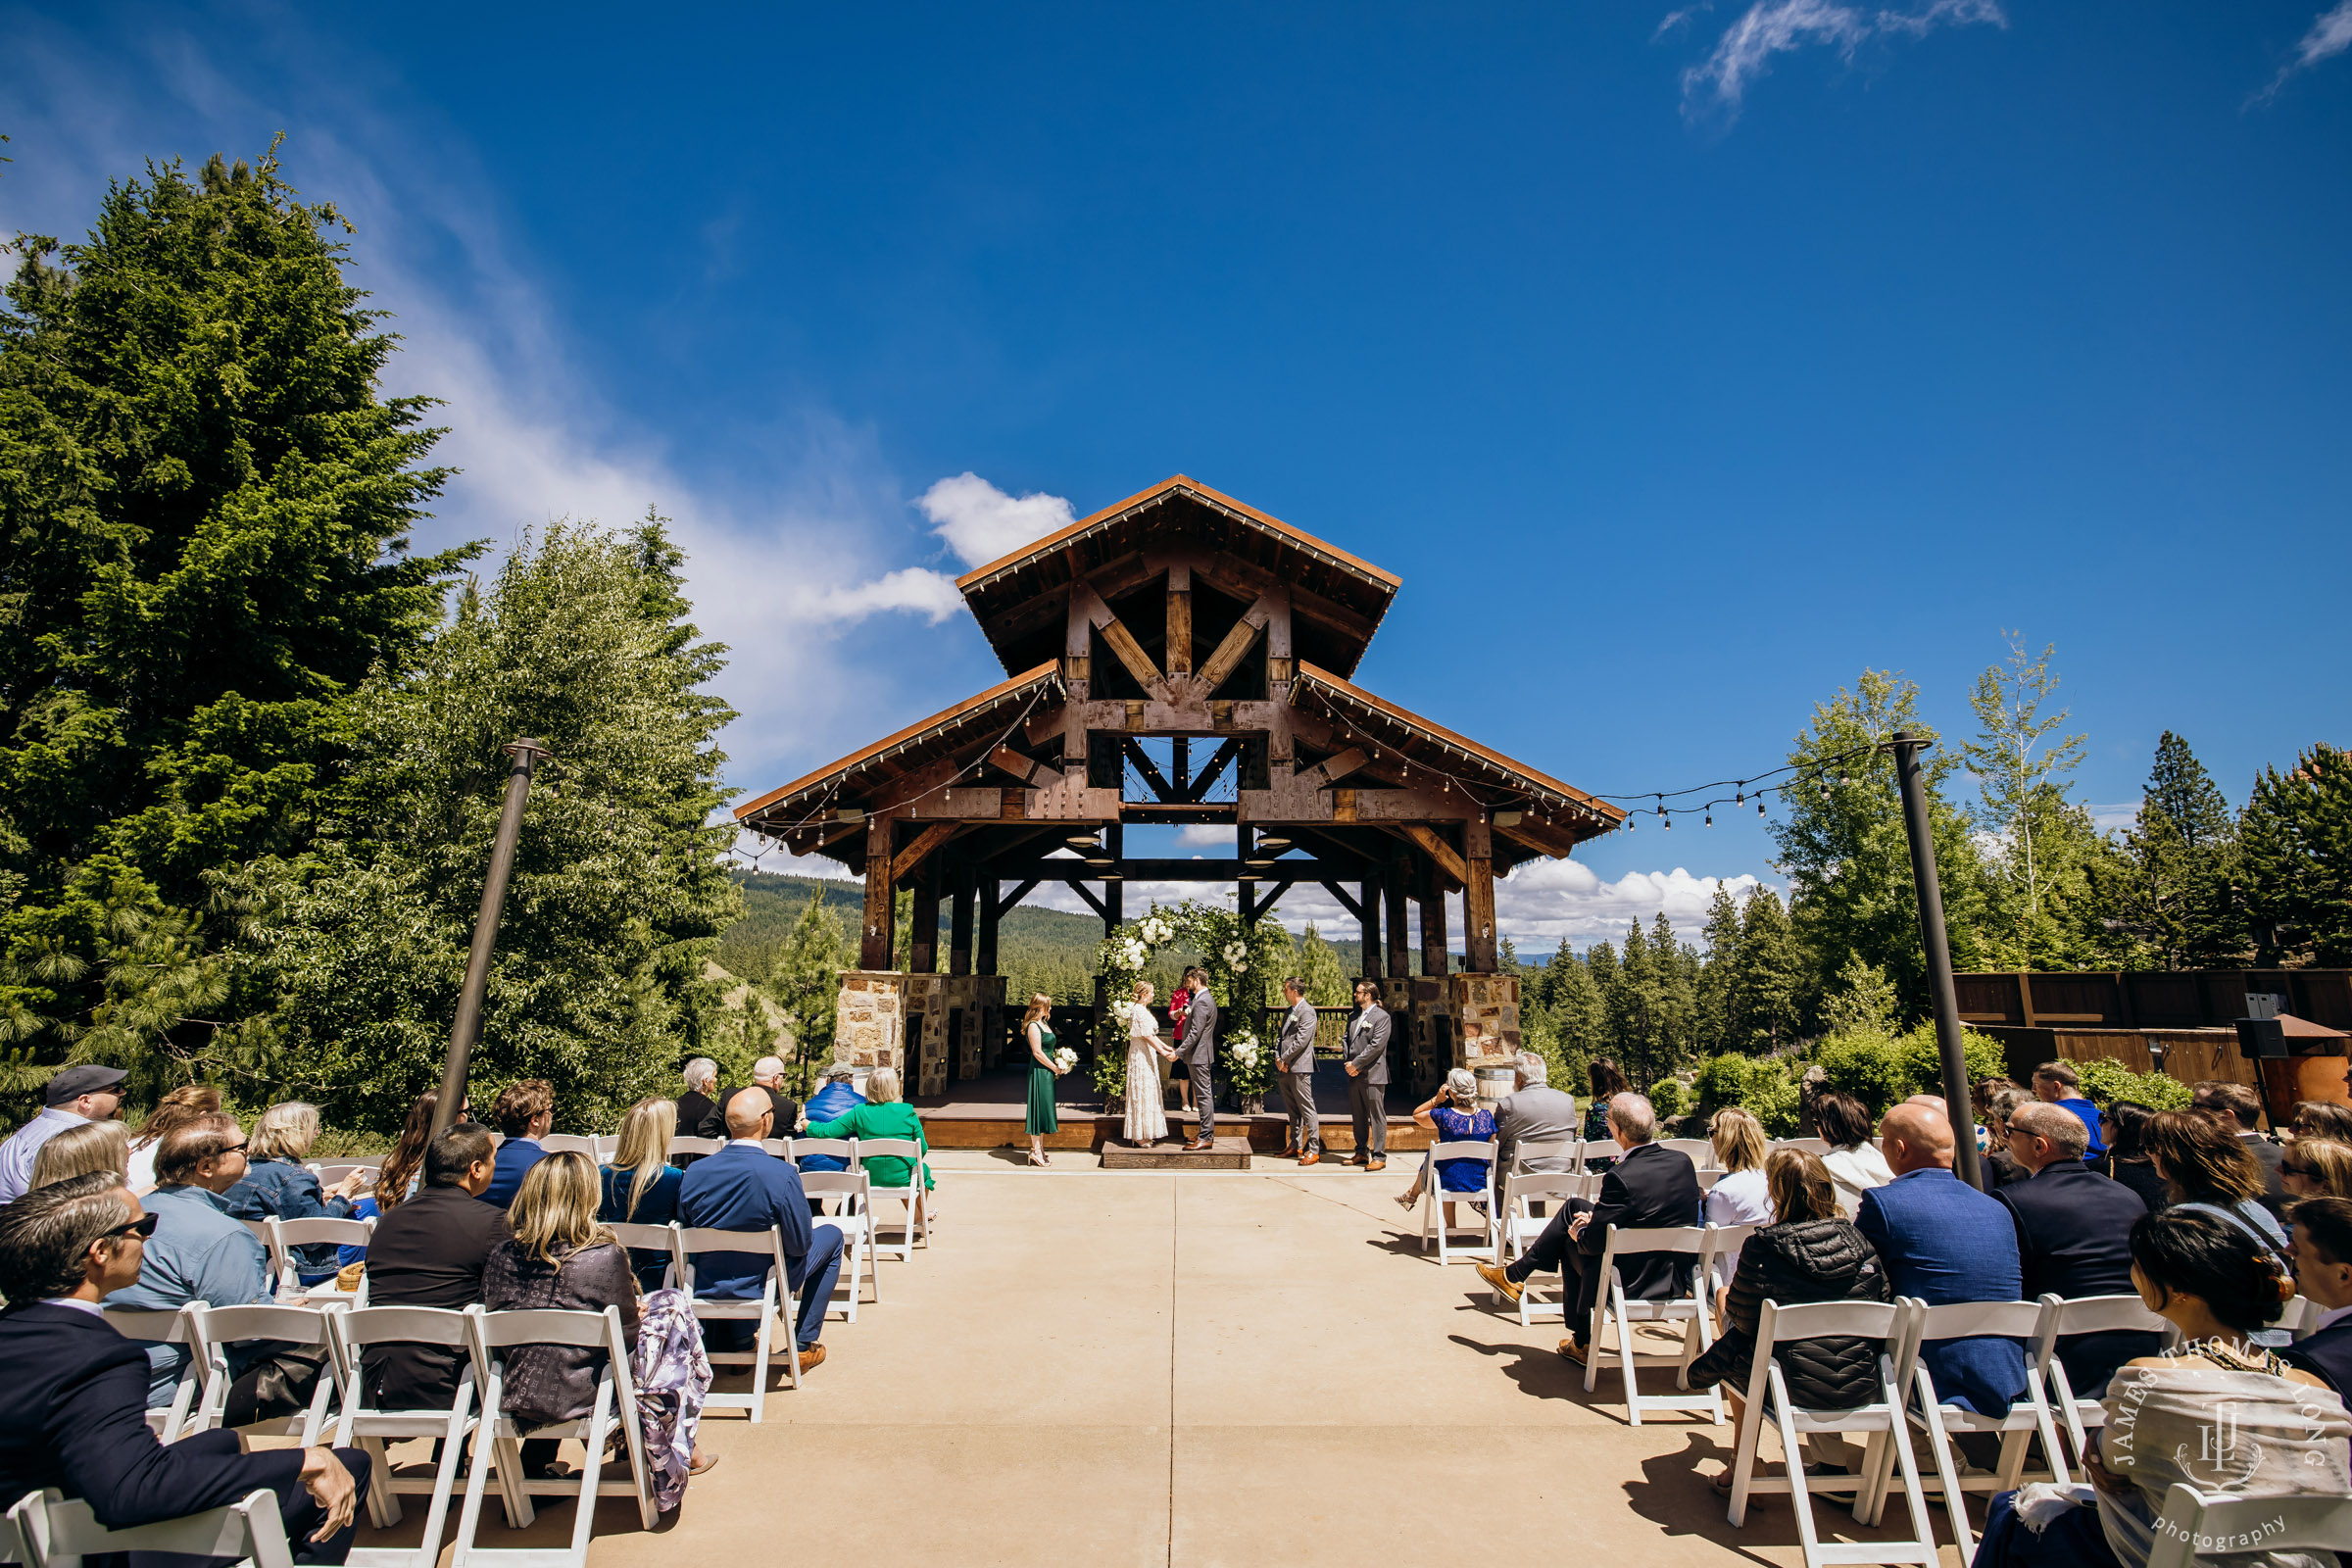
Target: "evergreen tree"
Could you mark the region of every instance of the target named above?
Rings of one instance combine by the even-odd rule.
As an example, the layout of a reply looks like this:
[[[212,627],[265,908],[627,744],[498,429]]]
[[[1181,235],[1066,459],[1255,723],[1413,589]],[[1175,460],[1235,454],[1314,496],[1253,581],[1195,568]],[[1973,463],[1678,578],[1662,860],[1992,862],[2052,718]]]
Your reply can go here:
[[[2328,967],[2352,966],[2352,754],[2322,744],[2303,754],[2292,773],[2264,769],[2239,825],[2249,910],[2258,934],[2258,963],[2264,966],[2302,961]]]
[[[1318,1006],[1343,1006],[1348,1004],[1350,993],[1349,981],[1336,950],[1320,936],[1311,921],[1305,927],[1298,946],[1298,974],[1307,985],[1306,999]]]
[[[471,551],[409,557],[408,534],[450,472],[425,463],[440,432],[421,423],[429,399],[379,397],[376,382],[394,342],[342,274],[341,220],[331,206],[299,203],[271,156],[251,167],[215,158],[193,179],[174,162],[109,189],[91,233],[76,245],[28,234],[0,318],[0,874],[10,1016],[51,1055],[71,1041],[143,1068],[133,1090],[149,1094],[145,1054],[205,1052],[243,999],[228,988],[198,918],[210,873],[265,854],[300,854],[348,760],[357,715],[352,694],[375,666],[400,666],[431,632],[445,580]]]
[[[658,517],[623,535],[560,524],[517,549],[485,590],[466,594],[455,619],[405,676],[386,671],[361,689],[357,766],[322,813],[320,843],[299,859],[269,859],[223,885],[248,912],[240,981],[279,1001],[271,1022],[285,1049],[270,1062],[222,1063],[261,1093],[300,1093],[343,1124],[396,1127],[416,1096],[436,1080],[507,773],[499,744],[520,734],[544,740],[555,761],[530,798],[489,983],[472,1091],[477,1102],[514,1078],[548,1077],[557,1083],[564,1120],[604,1122],[668,1081],[718,1021],[718,988],[704,977],[718,935],[741,911],[741,894],[718,860],[732,828],[710,821],[724,798],[713,737],[732,712],[703,691],[723,650],[696,639],[679,587],[677,555]]]
[[[1743,905],[1740,945],[1740,971],[1736,990],[1740,1004],[1736,1019],[1735,1049],[1766,1053],[1793,1044],[1802,1034],[1808,964],[1797,944],[1784,906],[1772,889],[1758,888]]]
[[[2161,967],[2178,969],[2227,966],[2243,956],[2247,943],[2246,914],[2232,889],[2239,875],[2238,833],[2224,796],[2184,740],[2168,729],[2160,738],[2146,790],[2132,828],[2126,836],[2123,917]]]
[[[1692,1054],[1700,959],[1694,948],[1680,940],[1663,908],[1654,916],[1650,934],[1650,950],[1656,993],[1658,998],[1660,1076],[1677,1068]]]
[[[1816,708],[1811,724],[1797,736],[1788,760],[1801,771],[1781,793],[1784,813],[1772,828],[1791,883],[1791,920],[1801,947],[1823,964],[1855,956],[1891,976],[1907,1016],[1927,1011],[1926,976],[1908,845],[1890,754],[1876,749],[1900,730],[1934,740],[1936,734],[1917,715],[1917,686],[1893,674],[1866,669],[1854,688]],[[1984,964],[1978,936],[1984,915],[1984,875],[1966,815],[1943,799],[1941,786],[1959,759],[1933,745],[1921,757],[1953,963],[1961,971]],[[1828,976],[1816,973],[1810,983],[1816,994],[1832,990]]]
[[[2068,799],[2069,776],[2082,760],[2085,740],[2081,734],[2052,736],[2070,715],[2068,710],[2046,710],[2060,680],[2050,667],[2053,646],[2034,656],[2011,633],[2009,661],[1982,672],[1970,698],[1981,726],[1978,739],[1963,746],[1963,757],[1979,781],[1982,800],[1972,815],[1994,848],[1986,865],[1985,959],[2001,967],[2070,968],[2096,959],[2106,945],[2082,906],[2089,890],[2086,861],[2098,855],[2098,839],[2086,812]]]
[[[1608,1053],[1606,999],[1590,960],[1579,961],[1564,938],[1545,973],[1548,1011],[1566,1065],[1581,1079],[1586,1061]],[[1613,970],[1614,955],[1605,942],[1595,950]]]
[[[848,962],[846,926],[837,911],[825,904],[822,888],[812,890],[809,902],[780,950],[766,991],[783,1012],[791,1037],[791,1060],[804,1071],[830,1059],[843,966]]]
[[[1698,1054],[1715,1054],[1734,1049],[1732,1042],[1740,1004],[1738,983],[1741,967],[1741,928],[1739,907],[1726,885],[1719,879],[1712,894],[1703,938],[1707,950],[1695,990],[1691,1048]]]

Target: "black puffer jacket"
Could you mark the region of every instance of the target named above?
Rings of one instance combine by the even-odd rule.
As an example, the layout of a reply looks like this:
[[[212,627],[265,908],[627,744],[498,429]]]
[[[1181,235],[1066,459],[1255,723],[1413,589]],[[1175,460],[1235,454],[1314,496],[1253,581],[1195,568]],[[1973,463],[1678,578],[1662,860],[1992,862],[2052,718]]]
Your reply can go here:
[[[1888,1301],[1888,1282],[1874,1249],[1849,1220],[1838,1217],[1761,1227],[1745,1242],[1729,1295],[1727,1334],[1691,1366],[1689,1381],[1693,1388],[1725,1381],[1737,1393],[1746,1393],[1762,1305],[1768,1299],[1785,1306],[1827,1301]],[[1800,1341],[1782,1347],[1778,1355],[1792,1402],[1801,1407],[1819,1409],[1852,1408],[1879,1396],[1877,1360],[1882,1342],[1858,1337]]]

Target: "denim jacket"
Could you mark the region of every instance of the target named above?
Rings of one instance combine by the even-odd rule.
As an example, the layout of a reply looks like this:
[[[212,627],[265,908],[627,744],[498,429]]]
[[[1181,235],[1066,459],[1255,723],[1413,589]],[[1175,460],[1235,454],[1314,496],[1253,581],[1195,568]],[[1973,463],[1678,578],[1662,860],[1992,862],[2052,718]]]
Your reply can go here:
[[[352,1207],[351,1200],[324,1198],[318,1177],[299,1162],[268,1157],[252,1159],[247,1175],[224,1195],[230,1215],[243,1220],[259,1220],[272,1216],[288,1220],[315,1217],[350,1218]],[[337,1250],[331,1243],[298,1245],[292,1251],[302,1284],[310,1285],[331,1277],[338,1271]]]

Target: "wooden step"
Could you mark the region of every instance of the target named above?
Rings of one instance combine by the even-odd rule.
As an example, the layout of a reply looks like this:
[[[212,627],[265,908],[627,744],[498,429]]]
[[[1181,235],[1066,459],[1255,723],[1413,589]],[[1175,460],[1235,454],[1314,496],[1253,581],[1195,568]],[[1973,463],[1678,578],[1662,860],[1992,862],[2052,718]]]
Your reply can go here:
[[[1212,1150],[1187,1153],[1183,1143],[1172,1140],[1148,1147],[1135,1146],[1115,1139],[1105,1139],[1101,1150],[1101,1168],[1108,1170],[1247,1170],[1250,1168],[1250,1144],[1247,1137],[1216,1137]]]

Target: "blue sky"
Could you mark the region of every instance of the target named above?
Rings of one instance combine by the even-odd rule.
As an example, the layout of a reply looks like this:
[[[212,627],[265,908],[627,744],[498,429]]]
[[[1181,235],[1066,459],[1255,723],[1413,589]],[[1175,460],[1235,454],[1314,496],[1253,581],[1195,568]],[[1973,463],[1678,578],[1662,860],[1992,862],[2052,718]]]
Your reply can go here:
[[[511,537],[554,514],[624,519],[651,502],[678,520],[707,627],[735,646],[730,779],[755,792],[970,693],[996,668],[942,583],[987,543],[1184,471],[1399,572],[1406,584],[1360,676],[1381,693],[1592,790],[1649,790],[1770,767],[1817,703],[1869,666],[1904,669],[1947,735],[1967,729],[1966,686],[2014,629],[2056,646],[2064,695],[2090,743],[2080,797],[2127,813],[2163,728],[2183,732],[2235,800],[2259,766],[2350,731],[2342,619],[2352,399],[2352,0],[2186,5],[2131,0],[1788,0],[1690,6],[1592,0],[1537,7],[625,8],[52,6],[2,10],[0,231],[79,232],[103,183],[153,156],[254,155],[282,130],[290,177],[353,218],[356,271],[409,339],[394,384],[446,397],[461,478],[425,540]],[[1664,906],[1687,922],[1715,877],[1778,879],[1754,816],[1613,839],[1504,891],[1505,925],[1529,948]]]

